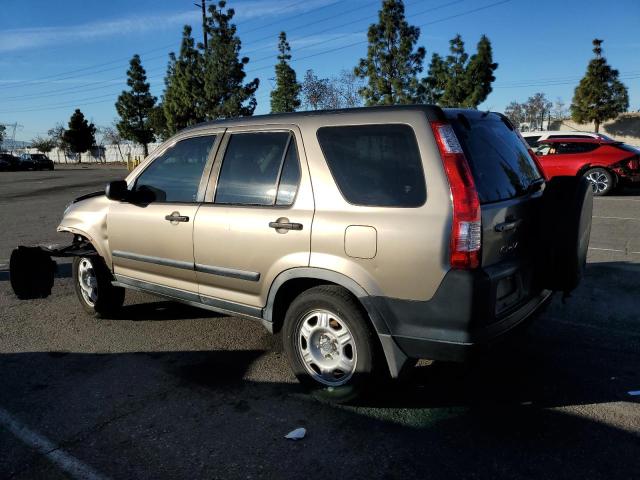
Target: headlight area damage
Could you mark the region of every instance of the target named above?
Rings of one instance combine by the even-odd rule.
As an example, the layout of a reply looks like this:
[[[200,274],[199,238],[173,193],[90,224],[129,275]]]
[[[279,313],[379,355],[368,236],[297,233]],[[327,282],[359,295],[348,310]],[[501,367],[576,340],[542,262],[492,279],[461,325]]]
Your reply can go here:
[[[52,248],[41,246],[26,247],[20,246],[13,250],[10,259],[10,283],[15,294],[20,300],[48,297],[51,293],[58,264],[51,257],[74,257],[79,256],[83,257],[97,255],[95,248],[81,236],[75,235],[72,244],[61,248]]]

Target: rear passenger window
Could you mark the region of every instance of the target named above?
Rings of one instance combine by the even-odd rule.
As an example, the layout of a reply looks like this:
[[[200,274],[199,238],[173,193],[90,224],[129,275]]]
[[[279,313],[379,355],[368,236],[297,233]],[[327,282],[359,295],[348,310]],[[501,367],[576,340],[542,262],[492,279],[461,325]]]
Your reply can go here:
[[[317,135],[326,160],[336,183],[343,196],[349,203],[362,206],[399,207],[417,207],[423,205],[426,199],[425,180],[420,156],[414,132],[408,125],[388,124],[386,125],[375,125],[324,127],[318,130]]]
[[[230,139],[225,153],[219,177],[215,198],[215,204],[251,205],[258,206],[291,205],[295,197],[300,178],[300,170],[298,157],[293,136],[287,132],[257,132],[233,134]]]
[[[599,144],[595,143],[560,143],[556,145],[556,154],[568,154],[587,153],[593,151],[599,147]]]

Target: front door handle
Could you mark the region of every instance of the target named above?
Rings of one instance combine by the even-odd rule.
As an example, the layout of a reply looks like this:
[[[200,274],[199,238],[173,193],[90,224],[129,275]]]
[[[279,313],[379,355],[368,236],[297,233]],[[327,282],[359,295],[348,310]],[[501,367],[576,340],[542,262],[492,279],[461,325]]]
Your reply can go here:
[[[180,215],[180,213],[176,211],[170,214],[165,216],[165,219],[173,224],[179,222],[188,222],[190,217],[186,216]]]
[[[291,230],[295,230],[299,231],[303,229],[303,225],[300,223],[295,223],[289,222],[288,218],[279,218],[274,222],[270,222],[269,225],[270,228],[273,228],[280,233],[284,233],[283,231]]]

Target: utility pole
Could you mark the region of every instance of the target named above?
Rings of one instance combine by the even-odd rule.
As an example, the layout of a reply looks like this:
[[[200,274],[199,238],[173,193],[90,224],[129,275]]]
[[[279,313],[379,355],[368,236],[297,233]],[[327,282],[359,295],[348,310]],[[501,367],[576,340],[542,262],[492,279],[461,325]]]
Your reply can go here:
[[[195,3],[194,5],[197,7],[201,8],[202,14],[202,21],[203,37],[203,41],[204,51],[208,50],[207,49],[207,41],[206,20],[206,0],[201,0],[201,3]]]

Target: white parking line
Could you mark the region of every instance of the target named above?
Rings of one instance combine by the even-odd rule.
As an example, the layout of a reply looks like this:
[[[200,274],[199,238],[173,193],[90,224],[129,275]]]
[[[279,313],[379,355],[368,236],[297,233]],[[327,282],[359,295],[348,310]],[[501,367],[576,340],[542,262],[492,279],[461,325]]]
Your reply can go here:
[[[627,201],[640,202],[640,199],[621,198],[601,197],[594,197],[594,200],[611,201]]]
[[[631,220],[640,221],[640,218],[626,217],[605,216],[604,216],[593,216],[593,218],[606,219],[626,220]]]
[[[29,429],[5,410],[0,407],[0,426],[4,427],[24,443],[33,448],[66,472],[72,477],[76,479],[89,480],[106,480],[107,478],[64,451],[43,436]]]
[[[589,247],[589,250],[603,251],[607,251],[623,253],[627,253],[625,250],[614,249],[602,248],[593,247]],[[640,252],[628,252],[628,253],[635,254],[640,254]]]

